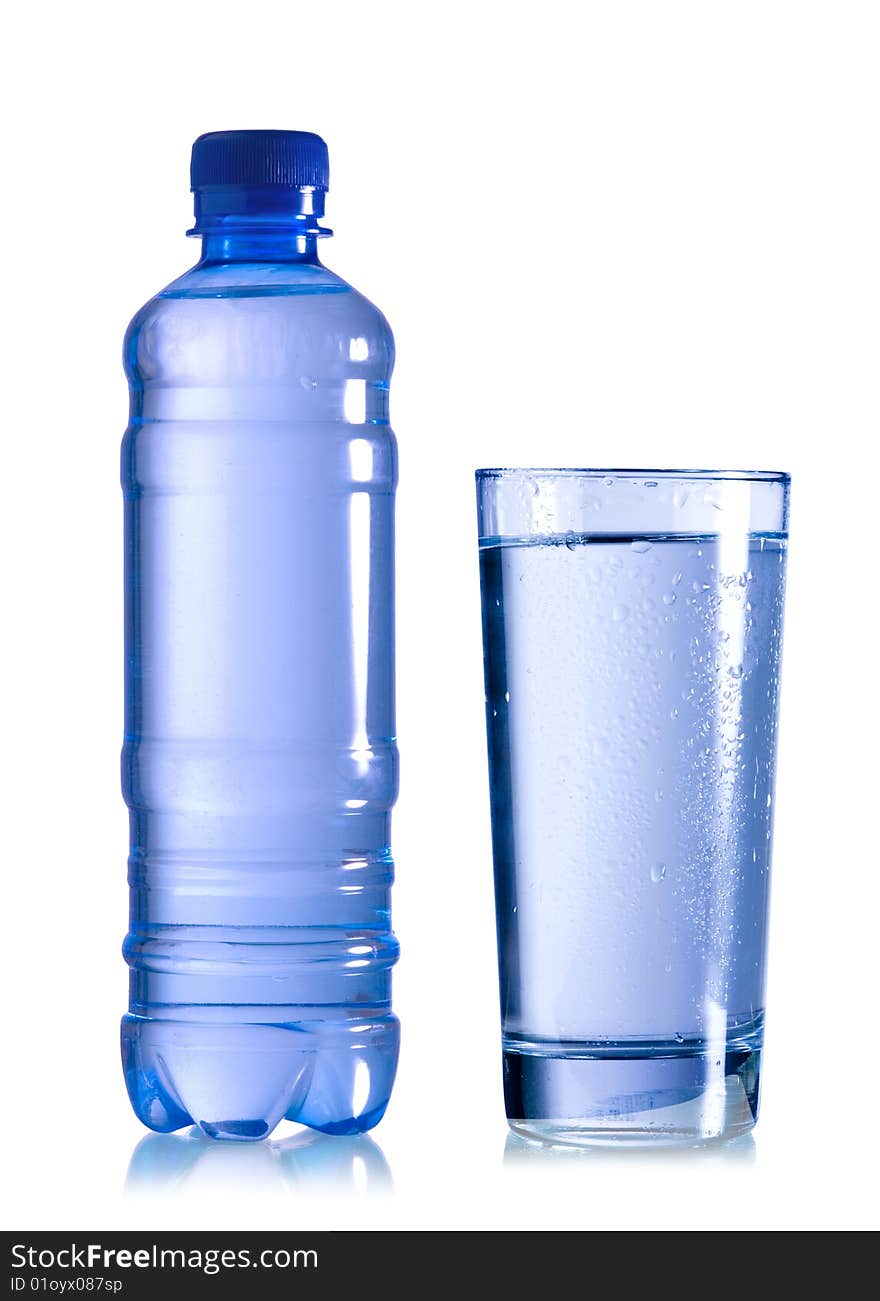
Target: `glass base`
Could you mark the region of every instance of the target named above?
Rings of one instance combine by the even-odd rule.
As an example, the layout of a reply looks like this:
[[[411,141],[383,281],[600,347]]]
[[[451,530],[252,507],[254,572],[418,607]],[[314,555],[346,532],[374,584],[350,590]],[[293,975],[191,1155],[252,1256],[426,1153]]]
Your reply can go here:
[[[506,1110],[511,1130],[526,1137],[559,1144],[648,1146],[697,1144],[737,1137],[752,1129],[757,1119],[761,1055],[761,1044],[738,1042],[721,1049],[700,1044],[652,1044],[649,1053],[620,1045],[541,1045],[540,1050],[507,1040],[504,1050],[504,1081]]]

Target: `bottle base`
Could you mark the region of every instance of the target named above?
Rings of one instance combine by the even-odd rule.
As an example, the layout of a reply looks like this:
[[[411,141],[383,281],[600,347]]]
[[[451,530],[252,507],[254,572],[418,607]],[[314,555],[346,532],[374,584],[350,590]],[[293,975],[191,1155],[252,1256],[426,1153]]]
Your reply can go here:
[[[400,1027],[395,1016],[278,1023],[238,1023],[155,1019],[127,1013],[122,1022],[122,1056],[127,1087],[135,1114],[148,1128],[163,1134],[194,1124],[209,1138],[248,1143],[267,1138],[283,1118],[327,1134],[348,1135],[363,1133],[377,1125],[386,1110],[396,1070]]]
[[[652,1044],[649,1054],[619,1045],[542,1045],[540,1051],[506,1040],[503,1059],[506,1112],[511,1130],[524,1137],[552,1144],[627,1146],[692,1145],[738,1137],[752,1129],[757,1119],[761,1056],[761,1044],[740,1039],[719,1048],[700,1044]]]

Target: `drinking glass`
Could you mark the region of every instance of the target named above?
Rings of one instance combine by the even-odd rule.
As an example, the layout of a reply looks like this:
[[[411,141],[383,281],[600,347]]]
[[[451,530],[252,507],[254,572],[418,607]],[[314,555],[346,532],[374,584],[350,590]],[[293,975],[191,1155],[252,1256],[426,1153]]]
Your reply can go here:
[[[512,1129],[553,1142],[697,1142],[744,1133],[757,1118],[764,1021],[764,982],[788,512],[789,476],[770,472],[568,469],[482,469],[477,474],[487,719],[506,1110]]]

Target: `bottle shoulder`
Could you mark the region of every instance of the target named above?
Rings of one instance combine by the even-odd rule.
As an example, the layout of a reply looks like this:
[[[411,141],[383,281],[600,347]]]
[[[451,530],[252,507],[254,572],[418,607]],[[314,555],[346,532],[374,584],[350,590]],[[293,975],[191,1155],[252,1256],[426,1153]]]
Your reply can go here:
[[[341,277],[320,264],[284,263],[220,263],[194,266],[151,298],[133,317],[125,335],[124,366],[131,383],[235,382],[243,378],[284,379],[292,369],[300,373],[305,359],[321,373],[337,372],[353,362],[367,380],[389,379],[394,361],[394,337],[382,312]]]
[[[191,299],[225,297],[240,297],[291,296],[355,292],[349,284],[321,263],[292,261],[274,262],[217,261],[199,262],[156,294],[157,299]]]

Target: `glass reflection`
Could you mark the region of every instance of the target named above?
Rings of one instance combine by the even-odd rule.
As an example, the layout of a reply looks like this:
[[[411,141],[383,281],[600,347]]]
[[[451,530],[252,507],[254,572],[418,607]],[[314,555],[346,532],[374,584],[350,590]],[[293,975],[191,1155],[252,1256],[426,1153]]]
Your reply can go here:
[[[713,1141],[687,1146],[669,1146],[665,1147],[614,1145],[577,1146],[569,1144],[555,1144],[531,1140],[514,1133],[509,1133],[504,1146],[503,1163],[506,1168],[518,1168],[534,1163],[542,1163],[546,1165],[585,1162],[596,1164],[662,1165],[696,1163],[725,1163],[751,1164],[756,1161],[757,1149],[751,1133],[726,1141]]]

